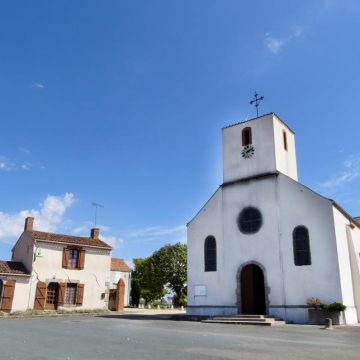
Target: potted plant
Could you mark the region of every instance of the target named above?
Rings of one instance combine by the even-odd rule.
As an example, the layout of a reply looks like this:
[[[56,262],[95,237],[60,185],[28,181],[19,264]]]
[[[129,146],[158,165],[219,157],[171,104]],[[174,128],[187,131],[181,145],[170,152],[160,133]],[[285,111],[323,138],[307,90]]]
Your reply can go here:
[[[345,318],[344,311],[346,310],[346,306],[339,302],[335,302],[328,304],[323,304],[319,299],[311,298],[306,302],[309,307],[308,310],[309,320],[309,324],[314,325],[325,325],[325,319],[330,318],[332,321],[333,325],[342,325],[346,323]]]

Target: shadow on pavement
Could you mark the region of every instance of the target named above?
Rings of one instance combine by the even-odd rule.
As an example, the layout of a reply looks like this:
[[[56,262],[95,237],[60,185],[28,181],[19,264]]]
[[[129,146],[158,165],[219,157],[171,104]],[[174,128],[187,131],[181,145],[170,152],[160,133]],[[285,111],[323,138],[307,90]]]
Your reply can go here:
[[[118,319],[131,320],[153,320],[174,321],[199,321],[205,318],[206,317],[196,317],[184,314],[114,314],[112,315],[98,315],[95,317],[106,318]]]

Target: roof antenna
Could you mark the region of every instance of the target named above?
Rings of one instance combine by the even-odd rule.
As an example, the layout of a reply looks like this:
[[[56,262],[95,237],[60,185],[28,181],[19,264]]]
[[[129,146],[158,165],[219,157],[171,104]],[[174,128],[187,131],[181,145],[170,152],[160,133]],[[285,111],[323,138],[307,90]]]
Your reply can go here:
[[[92,201],[92,206],[96,207],[95,208],[95,212],[94,225],[96,228],[97,220],[97,216],[98,208],[103,208],[104,206],[100,204],[93,202]]]

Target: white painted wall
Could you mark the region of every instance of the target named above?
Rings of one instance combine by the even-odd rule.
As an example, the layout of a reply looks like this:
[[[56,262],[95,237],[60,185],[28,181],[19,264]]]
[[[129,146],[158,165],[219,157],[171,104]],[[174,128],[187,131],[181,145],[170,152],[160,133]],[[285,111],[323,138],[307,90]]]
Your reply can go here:
[[[338,260],[337,264],[339,272],[341,291],[341,296],[337,301],[343,302],[347,307],[345,314],[346,323],[348,324],[357,323],[358,321],[355,307],[353,286],[351,266],[349,249],[348,240],[347,227],[349,224],[349,220],[337,209],[333,207],[334,226],[335,228]]]
[[[188,277],[187,281],[188,289],[188,305],[197,306],[206,306],[219,304],[223,304],[223,299],[219,289],[223,289],[220,284],[224,281],[225,272],[223,271],[225,260],[224,255],[223,238],[222,215],[222,189],[220,188],[211,198],[200,211],[197,215],[188,225],[187,231],[188,235],[188,256],[187,260],[188,268]],[[215,236],[217,245],[217,272],[204,272],[204,244],[205,238],[210,235]],[[206,288],[206,295],[198,296],[195,293],[195,287],[203,284]],[[189,307],[189,314],[192,310]]]
[[[275,158],[275,151],[273,137],[273,114],[269,115],[228,127],[222,129],[223,153],[223,173],[224,183],[271,171],[275,171],[276,167]],[[252,144],[255,149],[254,155],[249,159],[242,158],[242,130],[247,127],[251,127],[252,131]]]
[[[23,232],[18,240],[14,246],[12,250],[12,259],[13,261],[22,262],[29,273],[31,273],[32,269],[33,256],[34,250],[34,242],[32,238],[28,232]]]
[[[296,151],[295,140],[295,136],[293,132],[289,130],[289,128],[285,126],[283,122],[278,119],[276,115],[273,116],[274,130],[275,158],[276,158],[276,169],[282,173],[297,181],[298,179],[297,166]],[[286,134],[287,140],[287,151],[284,147],[283,132],[287,133]]]
[[[347,224],[347,236],[349,252],[351,265],[352,281],[354,300],[357,316],[358,322],[360,319],[360,229],[356,227],[352,228]]]
[[[267,115],[231,126],[222,129],[223,143],[223,173],[224,183],[265,173],[279,171],[295,180],[298,180],[297,169],[295,139],[294,135],[274,113]],[[247,127],[251,127],[252,131],[252,144],[255,149],[254,155],[248,159],[242,158],[242,130]],[[285,131],[287,135],[288,150],[284,150],[283,131]]]
[[[259,263],[265,270],[265,278],[270,291],[268,295],[270,314],[301,323],[307,322],[306,300],[311,297],[318,297],[324,302],[342,301],[344,292],[341,287],[337,248],[337,242],[335,235],[332,203],[304,186],[284,175],[280,175],[235,184],[221,188],[188,226],[188,301],[190,314],[215,314],[236,313],[238,301],[237,290],[239,286],[237,276],[240,267],[249,262]],[[300,224],[305,226],[309,229],[312,264],[308,266],[295,266],[293,251],[293,229]],[[263,216],[263,226],[256,234],[246,235],[240,232],[237,225],[237,218],[242,209],[248,206],[258,207]],[[205,273],[203,259],[205,237],[210,234],[216,236],[218,247],[218,271],[214,273]],[[205,285],[207,289],[207,296],[194,297],[195,285]],[[353,318],[348,317],[348,322],[353,322]]]
[[[38,280],[48,283],[52,281],[78,283],[84,284],[84,292],[83,305],[75,308],[84,309],[107,309],[107,296],[102,300],[100,294],[107,293],[110,283],[110,273],[111,251],[104,249],[94,248],[83,246],[86,251],[84,269],[82,270],[70,270],[62,268],[63,249],[68,245],[52,243],[48,243],[41,241],[36,241],[36,243],[41,249],[41,253],[42,257],[38,257],[33,265],[33,273],[37,276]],[[33,307],[35,299],[36,285],[37,281],[34,281],[31,288],[30,301],[31,306]]]
[[[130,299],[131,281],[131,272],[115,271],[111,270],[110,275],[110,281],[111,285],[110,286],[111,289],[116,289],[118,283],[120,279],[124,279],[123,280],[125,284],[124,301],[124,306],[129,306]]]
[[[28,309],[28,301],[29,297],[30,289],[31,278],[27,276],[9,275],[0,275],[0,279],[2,280],[4,285],[8,280],[15,280],[15,286],[12,307],[11,312],[24,311]]]
[[[283,286],[285,290],[283,304],[290,305],[305,305],[308,298],[315,297],[326,303],[341,300],[341,288],[340,284],[333,216],[331,202],[303,185],[281,174],[278,178],[278,198],[277,202],[279,209],[279,241],[281,245],[281,256],[284,272],[284,281]],[[311,266],[295,266],[293,251],[293,231],[295,227],[300,225],[306,226],[309,232],[311,256]],[[295,320],[297,322],[307,322],[307,310],[298,308]],[[295,310],[291,308],[284,311],[283,317],[292,317]]]

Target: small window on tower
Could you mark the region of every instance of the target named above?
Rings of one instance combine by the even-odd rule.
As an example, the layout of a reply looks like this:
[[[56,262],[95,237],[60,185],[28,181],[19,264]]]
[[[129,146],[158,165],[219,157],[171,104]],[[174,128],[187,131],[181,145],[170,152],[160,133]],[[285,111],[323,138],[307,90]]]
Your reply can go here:
[[[252,135],[251,128],[249,127],[247,127],[242,130],[242,145],[244,146],[252,144]]]
[[[287,135],[285,130],[283,130],[283,140],[284,148],[287,152],[288,149],[287,142]]]

